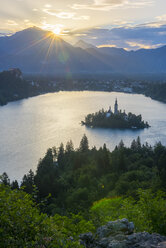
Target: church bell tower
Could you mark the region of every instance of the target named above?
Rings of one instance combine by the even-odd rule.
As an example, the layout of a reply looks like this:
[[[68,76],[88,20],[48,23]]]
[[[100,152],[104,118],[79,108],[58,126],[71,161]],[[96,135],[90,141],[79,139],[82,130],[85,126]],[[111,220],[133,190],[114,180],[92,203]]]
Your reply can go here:
[[[117,99],[116,97],[114,108],[114,114],[118,114],[118,104]]]

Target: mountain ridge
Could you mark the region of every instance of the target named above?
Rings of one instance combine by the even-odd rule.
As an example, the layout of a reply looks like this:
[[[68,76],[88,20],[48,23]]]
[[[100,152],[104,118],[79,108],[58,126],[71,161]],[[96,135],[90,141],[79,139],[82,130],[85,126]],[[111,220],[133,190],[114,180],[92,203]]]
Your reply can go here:
[[[161,73],[166,72],[166,46],[154,49],[140,49],[136,51],[126,51],[125,49],[121,48],[102,47],[98,48],[92,45],[82,41],[80,41],[74,46],[63,40],[62,38],[55,35],[50,31],[46,31],[36,27],[32,27],[18,32],[10,36],[0,37],[0,70],[4,70],[15,67],[20,69],[26,73],[48,73],[46,74],[66,73],[66,71],[70,71],[72,73],[97,73],[101,72],[114,73]],[[77,47],[80,43],[83,47]]]

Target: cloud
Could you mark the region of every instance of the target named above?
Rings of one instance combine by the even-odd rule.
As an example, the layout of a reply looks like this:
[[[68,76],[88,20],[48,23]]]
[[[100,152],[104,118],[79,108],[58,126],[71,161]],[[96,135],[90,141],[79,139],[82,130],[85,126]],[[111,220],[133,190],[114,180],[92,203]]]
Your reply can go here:
[[[71,19],[75,20],[89,20],[90,18],[90,16],[82,15],[84,16],[76,16]]]
[[[42,24],[42,29],[43,29],[47,30],[52,31],[57,28],[61,28],[61,29],[65,26],[61,24],[55,24],[55,25],[47,23],[48,22],[44,21],[40,24]]]
[[[58,12],[53,10],[47,9],[43,9],[43,12],[47,13],[48,15],[55,16],[59,18],[66,19],[70,19],[74,17],[75,15],[75,13],[69,12]]]
[[[154,28],[158,28],[164,26],[162,25],[166,23],[164,22],[152,22],[150,23],[144,24],[144,26]]]
[[[109,11],[109,10],[123,7],[124,8],[140,8],[145,6],[146,5],[152,5],[153,3],[153,1],[151,0],[93,0],[93,2],[89,4],[73,4],[71,7],[71,8],[76,9],[85,9],[94,10]]]
[[[117,28],[108,29],[96,28],[86,30],[82,30],[82,32],[79,30],[69,34],[76,36],[76,34],[80,34],[77,36],[81,36],[81,34],[83,34],[83,38],[82,36],[81,39],[96,46],[101,47],[114,47],[125,48],[130,50],[134,50],[142,48],[148,49],[149,48],[156,48],[162,46],[166,44],[166,25],[163,25],[159,27],[153,27],[149,26],[145,25],[135,26],[129,27],[131,26],[125,26]]]
[[[13,33],[8,30],[3,30],[1,31],[0,29],[0,37],[11,36]]]
[[[17,26],[19,24],[17,23],[13,20],[8,20],[6,24],[10,26]]]
[[[159,21],[166,21],[166,13],[165,15],[158,16],[155,18]]]
[[[139,43],[135,41],[126,41],[126,45],[127,44],[134,49],[154,49],[159,47],[163,45],[164,44],[159,43],[161,44],[153,44],[155,45],[151,44]]]
[[[103,44],[96,47],[99,47],[97,48],[110,47],[116,47],[116,45],[110,44]]]
[[[81,20],[89,20],[90,17],[85,15],[79,16],[78,14],[77,16],[75,12],[62,12],[58,11],[60,12],[53,10],[47,9],[43,9],[43,12],[47,13],[48,15],[55,16],[58,18],[65,19]]]
[[[46,9],[47,8],[51,8],[53,6],[49,4],[45,4]]]

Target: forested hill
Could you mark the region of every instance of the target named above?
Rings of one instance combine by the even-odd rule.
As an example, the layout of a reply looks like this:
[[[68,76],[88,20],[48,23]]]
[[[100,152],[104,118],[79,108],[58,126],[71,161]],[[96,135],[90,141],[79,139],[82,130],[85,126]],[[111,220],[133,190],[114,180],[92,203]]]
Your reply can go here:
[[[55,92],[57,88],[52,86],[54,85],[50,85],[48,81],[47,82],[40,80],[40,82],[35,82],[32,80],[25,80],[20,69],[14,68],[15,69],[10,69],[6,71],[0,72],[0,105],[4,105],[11,101],[14,101],[42,94],[50,92]]]
[[[143,92],[146,96],[150,96],[153,99],[164,102],[165,104],[166,102],[166,83],[148,83],[146,87],[144,92]]]
[[[0,218],[0,247],[4,248],[17,247],[27,247],[74,248],[96,248],[95,242],[99,242],[97,247],[102,248],[109,248],[108,242],[120,242],[123,240],[109,238],[102,240],[95,240],[103,228],[97,228],[111,220],[127,218],[135,223],[135,231],[141,232],[146,231],[150,233],[159,233],[166,236],[166,185],[165,181],[166,177],[166,148],[159,143],[152,147],[147,144],[141,145],[139,137],[132,141],[131,147],[127,148],[122,142],[111,152],[107,149],[106,145],[98,149],[94,147],[90,150],[87,137],[84,135],[81,141],[78,149],[74,149],[72,141],[68,142],[65,148],[62,143],[59,148],[49,148],[44,158],[40,160],[35,174],[31,171],[24,176],[21,184],[22,188],[19,187],[16,180],[11,183],[5,172],[0,178],[0,210],[2,214]],[[148,247],[159,247],[156,244],[166,239],[158,235],[152,237],[149,233],[143,233],[133,234],[129,240],[130,245],[126,245],[126,237],[123,236],[124,248],[135,247],[135,241],[138,247],[146,248],[148,241],[154,245]],[[82,236],[79,234],[90,232],[95,233],[97,229],[97,234],[93,235],[89,233]],[[87,246],[80,243],[80,236]],[[109,223],[104,232],[110,225],[115,225]],[[125,219],[121,222],[127,223]]]
[[[23,178],[21,185],[25,187],[25,191],[32,194],[34,185],[38,188],[37,197],[39,202],[49,196],[46,206],[46,211],[50,214],[57,212],[63,214],[69,211],[76,212],[87,210],[92,204],[95,201],[99,200],[104,197],[121,196],[127,195],[135,197],[136,192],[139,188],[146,189],[151,188],[155,191],[160,190],[166,191],[166,186],[165,182],[166,174],[166,148],[159,143],[153,148],[147,144],[142,146],[139,138],[133,141],[130,148],[124,146],[123,141],[116,147],[114,151],[110,152],[105,145],[98,150],[94,147],[89,149],[87,137],[85,135],[80,142],[80,147],[74,150],[72,141],[67,143],[66,148],[62,143],[59,148],[49,148],[44,158],[40,160],[35,174],[31,171],[26,175]],[[17,187],[17,182],[14,182],[13,187]]]
[[[0,105],[3,105],[9,102],[10,101],[18,100],[24,98],[35,95],[36,93],[36,91],[32,85],[22,78],[22,74],[20,70],[18,69],[12,69],[10,70],[1,72],[0,75]]]

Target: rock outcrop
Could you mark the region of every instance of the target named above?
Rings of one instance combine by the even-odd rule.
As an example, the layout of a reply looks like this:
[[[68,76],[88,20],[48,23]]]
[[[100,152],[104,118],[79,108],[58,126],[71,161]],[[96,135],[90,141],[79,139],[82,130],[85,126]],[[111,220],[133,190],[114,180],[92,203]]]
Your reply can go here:
[[[80,242],[87,248],[166,248],[166,237],[162,236],[158,234],[150,234],[146,232],[144,232],[134,233],[134,224],[126,219],[121,219],[123,220],[111,221],[109,222],[105,225],[98,228],[96,234],[94,235],[91,233],[81,234],[80,237]]]

